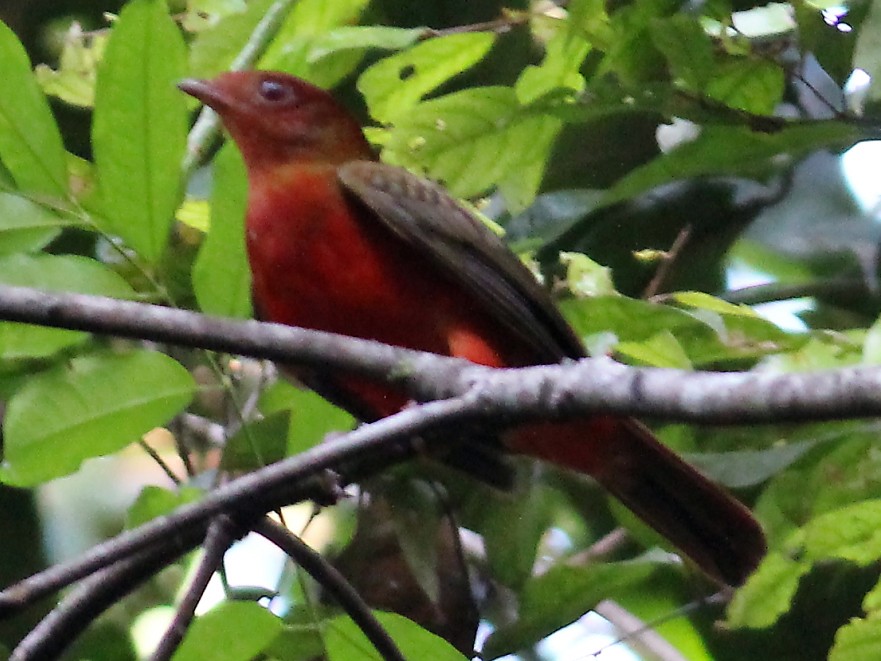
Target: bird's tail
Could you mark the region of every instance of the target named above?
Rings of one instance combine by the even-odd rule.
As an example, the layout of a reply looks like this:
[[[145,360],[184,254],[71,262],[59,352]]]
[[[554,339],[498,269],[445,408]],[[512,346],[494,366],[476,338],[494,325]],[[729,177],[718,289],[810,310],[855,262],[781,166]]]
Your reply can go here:
[[[506,440],[511,449],[590,475],[639,517],[667,539],[710,576],[734,586],[742,584],[767,551],[763,530],[747,508],[659,442],[646,427],[632,419],[598,416],[586,422],[540,423],[519,430]]]

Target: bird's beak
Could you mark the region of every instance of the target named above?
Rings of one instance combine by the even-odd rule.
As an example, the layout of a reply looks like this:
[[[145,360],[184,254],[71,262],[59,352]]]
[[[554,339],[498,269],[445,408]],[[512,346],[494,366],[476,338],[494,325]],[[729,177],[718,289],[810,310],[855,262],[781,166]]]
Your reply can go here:
[[[192,96],[213,109],[219,111],[228,105],[225,93],[210,81],[192,78],[181,80],[177,85],[180,90]]]

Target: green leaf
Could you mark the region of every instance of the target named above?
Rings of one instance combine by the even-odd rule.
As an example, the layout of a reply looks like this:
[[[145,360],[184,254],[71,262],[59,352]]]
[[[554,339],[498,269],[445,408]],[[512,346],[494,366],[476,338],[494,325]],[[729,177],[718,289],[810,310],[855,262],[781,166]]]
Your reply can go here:
[[[692,453],[687,455],[687,460],[716,482],[735,489],[748,488],[757,486],[789,467],[817,445],[820,441],[803,441],[805,442],[783,444],[763,450],[744,450],[716,453]]]
[[[482,194],[495,185],[503,183],[508,190],[517,189],[516,207],[521,207],[533,200],[551,146],[561,125],[560,121],[520,106],[513,89],[508,87],[476,87],[421,103],[398,118],[385,144],[384,159],[412,169],[425,170],[431,177],[444,183],[455,196],[468,197]]]
[[[180,164],[185,151],[187,124],[186,99],[174,86],[185,74],[186,54],[182,37],[177,26],[168,14],[163,0],[133,0],[124,7],[114,27],[99,69],[92,135],[99,185],[104,205],[106,229],[122,238],[148,262],[156,263],[162,254],[180,197]]]
[[[806,574],[810,568],[810,563],[795,561],[779,553],[769,553],[762,562],[757,570],[735,594],[727,609],[727,623],[733,627],[765,628],[771,626],[788,610],[802,576]]]
[[[696,16],[682,13],[669,17],[652,21],[650,29],[651,41],[666,58],[671,70],[671,74],[689,89],[695,92],[702,92],[705,85],[711,79],[715,72],[714,46]]]
[[[338,0],[332,3],[321,0],[299,0],[288,15],[275,38],[260,61],[260,68],[281,70],[303,78],[321,87],[331,87],[355,69],[363,54],[363,49],[346,49],[320,55],[321,43],[333,29],[357,23],[369,0]],[[320,50],[317,58],[313,53],[316,46]]]
[[[32,201],[26,197],[12,193],[0,192],[0,255],[22,252],[33,252],[41,249],[58,235],[63,227],[75,224],[72,220],[63,218],[49,209]]]
[[[318,36],[313,43],[308,55],[308,61],[315,62],[343,50],[365,50],[374,48],[388,50],[400,50],[409,47],[425,32],[425,28],[403,28],[386,26],[373,25],[369,26],[348,26],[338,27]]]
[[[406,117],[424,96],[451,78],[481,61],[495,42],[495,34],[482,32],[451,35],[422,42],[404,52],[383,59],[368,68],[358,79],[358,89],[363,94],[371,116],[381,123],[394,123]]]
[[[186,406],[192,397],[195,386],[190,374],[176,361],[159,352],[139,351],[126,354],[98,354],[74,358],[69,363],[34,376],[8,402],[4,424],[4,460],[0,477],[7,483],[24,486],[31,486],[74,472],[85,459],[115,452],[136,440],[152,429],[165,423]]]
[[[557,32],[545,46],[546,50],[542,63],[537,66],[528,66],[521,73],[515,85],[518,100],[525,105],[558,88],[566,88],[580,92],[584,86],[584,79],[579,71],[582,63],[591,49],[591,45],[585,38],[581,29],[570,21],[565,21],[565,29]]]
[[[228,439],[224,448],[221,466],[224,470],[252,471],[280,460],[287,456],[286,450],[290,416],[288,411],[278,411],[259,420],[246,423],[234,435]]]
[[[211,206],[211,225],[193,267],[192,280],[197,302],[203,312],[233,317],[246,318],[251,317],[251,281],[246,254],[244,220],[247,204],[247,182],[243,163],[239,152],[233,145],[226,145],[214,160]]]
[[[681,304],[722,314],[740,315],[757,319],[758,315],[751,307],[744,305],[737,305],[703,292],[691,291],[673,292],[672,299]]]
[[[691,369],[692,365],[682,346],[670,331],[662,331],[642,342],[622,342],[617,345],[616,352],[631,359],[637,363],[657,367],[664,367],[682,369]]]
[[[560,261],[566,268],[566,287],[578,297],[605,296],[611,296],[616,294],[612,277],[611,269],[599,264],[583,253],[563,252],[560,256]]]
[[[0,22],[0,76],[6,93],[0,95],[0,159],[22,190],[59,197],[65,196],[68,188],[65,151],[59,131],[48,104],[32,73],[27,54],[15,35],[6,25]]]
[[[834,644],[829,653],[828,661],[875,661],[878,656],[878,651],[881,647],[881,620],[873,618],[874,619],[854,619],[849,623],[838,630],[835,636]]]
[[[528,648],[552,633],[573,622],[593,608],[603,599],[614,599],[617,593],[646,581],[656,568],[655,563],[643,561],[628,561],[592,565],[585,567],[555,566],[543,575],[528,581],[521,595],[520,608],[520,618],[511,624],[501,626],[489,636],[483,648],[483,657],[489,661]]]
[[[75,21],[65,35],[58,70],[54,70],[45,64],[38,64],[34,73],[45,94],[55,96],[70,104],[83,107],[93,107],[98,63],[102,59],[107,40],[107,33],[97,32],[86,35],[80,25]]]
[[[837,509],[817,517],[804,527],[804,546],[806,559],[818,561],[833,558],[843,559],[864,566],[876,562],[881,556],[881,500],[868,500]]]
[[[708,82],[705,91],[708,96],[721,102],[729,107],[760,115],[771,114],[782,99],[786,81],[783,69],[776,63],[763,59],[731,58],[716,68],[712,79]]]
[[[690,362],[696,366],[740,358],[757,357],[781,351],[788,347],[802,345],[806,339],[788,335],[772,324],[762,319],[735,314],[716,315],[712,318],[667,306],[663,306],[621,296],[599,296],[593,298],[561,301],[560,305],[568,320],[581,336],[593,336],[603,333],[614,333],[621,342],[645,342],[657,334],[668,332],[672,334],[684,350]],[[721,327],[717,322],[721,319]]]
[[[274,4],[275,0],[250,0],[246,12],[229,14],[219,21],[211,28],[200,31],[191,42],[189,53],[189,71],[191,75],[202,78],[210,78],[228,69],[270,7]]]
[[[608,193],[606,204],[627,199],[664,183],[701,176],[716,175],[736,175],[750,177],[767,174],[772,171],[773,160],[781,154],[787,154],[794,158],[821,148],[837,148],[858,142],[867,136],[861,128],[841,122],[827,121],[792,126],[770,133],[760,133],[743,127],[705,126],[696,140],[689,142],[635,170],[618,182]]]
[[[427,631],[405,617],[393,613],[375,612],[374,614],[381,625],[393,639],[406,659],[424,659],[434,661],[464,661],[465,657],[443,639]],[[382,661],[382,658],[357,625],[348,616],[340,616],[328,622],[324,637],[328,661]]]
[[[157,486],[149,485],[142,489],[135,502],[131,505],[126,513],[126,528],[133,529],[158,517],[170,513],[180,506],[198,501],[204,494],[203,490],[193,487],[185,486],[175,491],[161,488]]]
[[[291,456],[312,448],[332,432],[350,430],[355,424],[355,420],[348,412],[332,404],[312,391],[297,387],[286,381],[278,380],[261,394],[259,405],[261,412],[267,416],[280,411],[290,411],[290,420],[287,436],[286,456]]]
[[[228,601],[221,604],[194,620],[177,651],[172,657],[173,661],[203,661],[208,658],[214,661],[248,661],[261,656],[261,654],[283,630],[282,621],[265,608],[253,602],[237,601]]]
[[[37,288],[47,291],[72,292],[121,298],[132,298],[134,293],[130,286],[116,273],[98,261],[80,256],[33,255],[15,254],[0,258],[0,284]],[[47,357],[62,349],[80,343],[89,336],[85,333],[11,322],[0,322],[0,357],[8,360]]]

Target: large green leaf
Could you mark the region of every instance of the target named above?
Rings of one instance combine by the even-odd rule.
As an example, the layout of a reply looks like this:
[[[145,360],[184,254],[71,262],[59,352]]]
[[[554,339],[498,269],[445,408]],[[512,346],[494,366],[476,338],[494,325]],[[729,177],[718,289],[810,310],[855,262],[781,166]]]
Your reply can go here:
[[[48,104],[31,71],[27,54],[13,32],[0,21],[0,77],[4,91],[0,96],[0,159],[11,174],[20,188],[28,192],[59,196],[65,195],[68,188],[65,152],[59,131]]]
[[[107,230],[121,237],[148,262],[157,262],[166,244],[175,209],[180,199],[180,163],[185,151],[187,124],[186,100],[174,85],[184,76],[186,68],[185,48],[181,34],[168,13],[163,0],[134,0],[126,5],[114,27],[98,75],[92,137]]]
[[[377,120],[384,123],[395,122],[407,116],[409,112],[426,95],[454,76],[480,61],[494,44],[494,34],[478,32],[454,35],[422,42],[404,52],[385,58],[368,68],[359,78],[358,88],[364,96],[371,114]]]
[[[393,639],[406,659],[440,661],[464,661],[465,657],[443,639],[427,631],[405,617],[391,613],[376,612],[375,614],[381,625]],[[328,622],[324,637],[328,661],[381,661],[382,658],[357,625],[348,616],[340,616]]]
[[[323,0],[298,0],[283,23],[277,35],[260,61],[260,68],[277,69],[305,78],[320,86],[331,87],[356,67],[364,52],[361,48],[326,50],[322,44],[332,30],[358,22],[360,15],[367,5],[369,0],[338,0],[334,2]]]
[[[9,400],[4,421],[4,458],[0,478],[11,484],[31,486],[74,472],[85,459],[115,452],[138,439],[152,429],[165,423],[190,402],[195,386],[190,374],[178,363],[160,352],[139,351],[126,354],[102,354],[83,356],[33,377]]]
[[[504,184],[508,192],[516,192],[516,203],[510,205],[520,209],[534,198],[549,150],[561,125],[559,120],[519,104],[514,88],[494,86],[468,89],[424,102],[398,117],[385,143],[384,158],[399,165],[426,171],[431,177],[444,183],[455,195],[466,197],[482,194],[498,184]]]
[[[730,175],[750,177],[766,176],[774,171],[774,159],[783,153],[795,158],[819,149],[844,147],[869,137],[866,129],[842,122],[829,121],[795,125],[768,133],[753,131],[746,127],[704,126],[699,137],[633,171],[616,184],[608,193],[607,204],[626,199],[662,184],[678,180],[711,175]]]
[[[173,661],[203,661],[207,659],[214,661],[248,661],[255,658],[260,658],[261,654],[283,630],[282,621],[265,608],[254,602],[230,601],[222,603],[194,621],[173,657]]]
[[[496,630],[487,640],[483,650],[483,658],[490,660],[527,648],[557,630],[573,622],[593,608],[604,599],[614,599],[617,592],[647,580],[656,568],[656,563],[644,561],[629,561],[581,567],[557,566],[526,584],[521,596],[519,619]]]
[[[245,248],[244,220],[247,203],[247,183],[243,162],[237,149],[231,146],[225,146],[214,160],[210,228],[194,265],[192,276],[194,292],[202,312],[235,317],[251,317],[250,287],[251,283]]]

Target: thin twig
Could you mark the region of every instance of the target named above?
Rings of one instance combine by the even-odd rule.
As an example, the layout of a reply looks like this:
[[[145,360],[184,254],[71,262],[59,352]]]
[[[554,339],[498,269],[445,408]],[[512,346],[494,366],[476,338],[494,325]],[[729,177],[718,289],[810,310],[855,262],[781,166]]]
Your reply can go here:
[[[625,634],[615,644],[626,640],[639,650],[646,652],[649,657],[660,661],[687,661],[680,651],[678,650],[652,628],[646,626],[644,621],[612,600],[606,600],[599,603],[594,610]],[[610,646],[605,646],[594,652],[591,656],[597,657]]]
[[[168,661],[177,649],[195,615],[195,611],[211,579],[223,560],[224,555],[232,543],[243,530],[227,515],[220,515],[211,522],[203,544],[203,555],[186,591],[177,607],[174,616],[150,658],[153,661]]]
[[[789,300],[806,297],[823,298],[831,298],[835,300],[859,300],[863,301],[872,296],[878,296],[877,292],[872,292],[863,278],[830,278],[814,280],[809,282],[791,284],[779,283],[770,283],[749,286],[722,293],[719,297],[729,302],[738,304],[753,305],[785,300]]]
[[[100,614],[157,572],[172,562],[202,539],[198,532],[182,530],[176,538],[160,540],[161,544],[147,546],[123,560],[102,568],[85,580],[31,630],[12,652],[9,661],[50,661],[59,657],[66,648]]]
[[[350,617],[366,636],[386,661],[406,661],[396,644],[373,614],[370,608],[343,575],[320,555],[285,528],[271,520],[265,518],[254,527],[254,531],[264,537],[286,553],[334,598],[346,614]]]
[[[171,468],[152,446],[150,446],[143,438],[138,441],[139,445],[163,471],[166,475],[175,485],[179,485],[181,481]]]
[[[692,231],[692,225],[689,223],[681,228],[669,249],[664,253],[656,270],[652,278],[645,288],[643,292],[642,298],[651,300],[655,297],[663,285],[671,269],[687,243]]]
[[[260,514],[285,504],[309,499],[326,492],[325,470],[332,469],[338,474],[341,484],[346,484],[410,458],[418,451],[412,437],[443,425],[479,416],[481,412],[472,397],[439,401],[406,409],[396,414],[335,437],[309,450],[218,487],[198,502],[182,506],[170,514],[158,518],[96,546],[69,562],[57,564],[0,591],[0,619],[8,617],[40,599],[116,562],[159,544],[167,543],[175,546],[179,553],[190,550],[202,541],[210,518],[222,513],[237,517]]]

